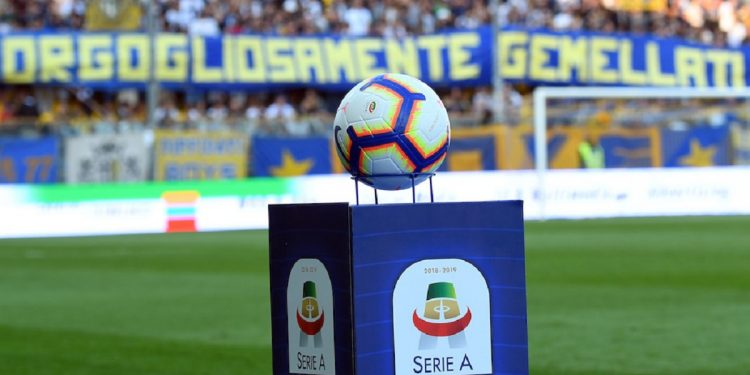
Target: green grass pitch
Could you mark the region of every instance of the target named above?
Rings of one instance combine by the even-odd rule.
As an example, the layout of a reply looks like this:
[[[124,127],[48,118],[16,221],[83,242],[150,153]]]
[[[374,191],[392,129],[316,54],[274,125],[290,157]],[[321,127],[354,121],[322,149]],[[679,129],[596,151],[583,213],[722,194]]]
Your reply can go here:
[[[270,321],[266,231],[0,241],[0,375],[58,375],[67,374],[112,375],[270,374]],[[750,374],[750,217],[702,217],[696,218],[630,219],[527,223],[527,266],[531,373],[538,375]]]

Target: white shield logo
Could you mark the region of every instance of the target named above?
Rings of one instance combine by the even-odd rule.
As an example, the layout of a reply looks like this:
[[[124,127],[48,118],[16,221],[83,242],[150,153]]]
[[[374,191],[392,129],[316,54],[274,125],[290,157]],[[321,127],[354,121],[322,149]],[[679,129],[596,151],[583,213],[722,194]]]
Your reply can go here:
[[[309,374],[330,375],[335,374],[335,354],[333,320],[333,301],[331,280],[325,266],[318,259],[300,259],[294,265],[290,274],[287,293],[289,359],[290,374]]]
[[[482,274],[475,266],[461,259],[438,259],[415,262],[403,272],[397,281],[393,297],[394,342],[396,375],[432,373],[437,374],[486,374],[492,372],[489,290]]]

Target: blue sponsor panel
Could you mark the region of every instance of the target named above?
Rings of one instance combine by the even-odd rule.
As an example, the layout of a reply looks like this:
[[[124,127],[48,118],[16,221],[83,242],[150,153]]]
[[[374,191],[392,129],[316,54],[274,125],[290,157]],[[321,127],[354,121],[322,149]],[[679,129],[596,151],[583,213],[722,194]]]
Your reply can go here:
[[[57,181],[58,158],[58,139],[51,137],[30,140],[22,139],[0,139],[0,183],[53,183]]]
[[[661,131],[663,159],[665,167],[691,167],[722,166],[731,165],[730,135],[729,126],[714,127],[710,126],[700,126],[686,130],[673,130],[665,129]]]
[[[347,203],[334,204],[278,205],[269,205],[269,246],[272,328],[273,364],[274,374],[353,374],[351,300],[351,274],[349,228],[349,207]]]
[[[332,154],[330,137],[309,137],[301,138],[279,137],[265,137],[257,136],[252,138],[251,151],[252,175],[257,176],[273,176],[284,177],[311,174],[323,174],[332,173]]]
[[[522,201],[502,202],[417,204],[351,207],[354,321],[357,375],[390,374],[528,374],[526,303]]]

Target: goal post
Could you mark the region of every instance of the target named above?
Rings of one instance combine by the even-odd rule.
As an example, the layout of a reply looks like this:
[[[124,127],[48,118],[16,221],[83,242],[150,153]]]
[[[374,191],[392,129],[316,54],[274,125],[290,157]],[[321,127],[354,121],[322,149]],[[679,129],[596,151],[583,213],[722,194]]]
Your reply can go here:
[[[533,124],[534,164],[538,182],[539,204],[539,217],[545,220],[546,176],[548,169],[548,150],[547,146],[548,114],[547,102],[551,99],[670,99],[678,100],[683,99],[750,99],[750,88],[706,88],[684,87],[657,88],[653,87],[598,87],[592,86],[578,87],[574,86],[560,87],[543,86],[535,89],[533,93]],[[747,111],[750,115],[750,105]]]

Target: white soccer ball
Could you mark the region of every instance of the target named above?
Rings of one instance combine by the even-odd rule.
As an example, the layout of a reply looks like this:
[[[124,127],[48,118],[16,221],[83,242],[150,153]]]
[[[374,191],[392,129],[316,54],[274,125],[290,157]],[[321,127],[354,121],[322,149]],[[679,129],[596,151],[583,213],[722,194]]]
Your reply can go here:
[[[446,156],[450,139],[450,125],[447,112],[441,100],[429,86],[417,78],[401,74],[383,74],[362,81],[347,93],[337,111],[333,126],[333,133],[338,155],[345,168],[362,182],[377,189],[396,190],[409,188],[427,179],[442,163]]]

